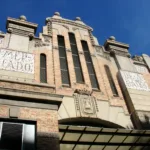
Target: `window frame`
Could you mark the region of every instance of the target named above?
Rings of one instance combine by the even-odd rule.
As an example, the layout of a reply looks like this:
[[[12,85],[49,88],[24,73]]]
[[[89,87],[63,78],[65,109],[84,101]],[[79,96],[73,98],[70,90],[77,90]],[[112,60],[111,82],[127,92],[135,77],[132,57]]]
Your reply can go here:
[[[33,121],[23,120],[12,118],[14,119],[4,118],[0,118],[0,142],[1,140],[3,128],[3,124],[5,123],[8,124],[12,125],[10,124],[15,124],[22,125],[22,135],[21,142],[21,146],[20,150],[36,150],[37,138],[36,139],[37,135],[37,128],[36,121]],[[28,137],[28,133],[29,132],[25,131],[25,127],[29,126],[27,127],[29,127],[30,124],[30,126],[32,125],[34,129],[33,133],[34,133],[32,137],[33,139],[33,144],[31,148],[30,148],[24,143],[26,143],[25,139],[27,135]],[[31,131],[30,132],[31,134]]]
[[[58,48],[59,54],[60,68],[61,77],[62,85],[63,86],[70,87],[70,78],[68,64],[67,56],[66,52],[65,41],[64,36],[58,35],[57,36]],[[64,59],[66,62],[66,69],[62,68],[61,67],[61,59]],[[68,76],[66,80],[68,82],[66,83],[64,82],[66,81],[62,79],[64,79],[62,75],[64,74],[61,72],[65,72],[63,73],[67,72],[67,76]],[[60,51],[60,48],[63,48],[64,50],[64,56],[61,56],[60,53],[61,55]],[[60,41],[62,40],[58,38],[63,38],[63,44],[61,44],[63,45],[59,44],[59,40]]]
[[[117,89],[114,81],[113,78],[111,71],[108,65],[104,65],[105,73],[106,71],[107,78],[109,82],[110,87],[113,94],[113,96],[118,97],[119,96],[118,91]]]
[[[47,83],[47,59],[46,54],[42,53],[40,55],[40,82],[43,83]],[[46,60],[43,60],[46,62],[43,62],[45,64],[43,68],[42,64],[42,57]],[[45,74],[44,78],[43,80],[42,72],[46,73]]]
[[[86,63],[89,76],[91,84],[93,90],[100,90],[100,88],[96,74],[92,59],[90,53],[88,45],[88,42],[84,40],[81,40],[81,43],[85,59]],[[89,64],[91,64],[91,67],[93,71],[93,73],[90,73],[90,71],[88,65]],[[94,87],[94,83],[96,86],[97,87]],[[94,78],[91,77],[95,76],[94,77]]]
[[[83,74],[83,72],[80,60],[78,49],[75,35],[75,34],[70,32],[68,33],[70,44],[71,49],[72,53],[72,56],[74,67],[75,74],[76,78],[76,82],[82,84],[86,83],[85,82]],[[73,46],[77,47],[73,50],[72,46],[73,48]],[[78,77],[79,73],[80,75],[80,80]],[[79,72],[77,72],[78,69]],[[72,42],[73,41],[75,42]]]

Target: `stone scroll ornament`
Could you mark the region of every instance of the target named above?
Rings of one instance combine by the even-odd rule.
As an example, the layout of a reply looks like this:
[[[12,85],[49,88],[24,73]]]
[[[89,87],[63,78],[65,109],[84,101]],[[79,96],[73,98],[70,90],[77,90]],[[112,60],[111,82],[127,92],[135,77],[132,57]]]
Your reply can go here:
[[[139,90],[146,91],[150,91],[150,90],[147,83],[146,82],[142,75],[141,74],[125,71],[121,71],[121,75],[125,84],[127,88]]]
[[[5,49],[0,49],[0,69],[5,70],[21,72],[25,73],[34,74],[34,55],[29,53],[23,53],[25,52],[11,50]]]

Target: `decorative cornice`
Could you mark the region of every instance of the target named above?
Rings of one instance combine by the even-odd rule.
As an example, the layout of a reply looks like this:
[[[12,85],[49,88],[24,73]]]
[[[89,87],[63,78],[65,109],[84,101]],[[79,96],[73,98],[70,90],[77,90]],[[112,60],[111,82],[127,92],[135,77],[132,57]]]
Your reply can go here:
[[[9,22],[13,22],[17,24],[20,24],[33,27],[33,28],[37,28],[38,24],[33,23],[25,21],[21,21],[20,19],[17,19],[9,17],[7,19],[7,26]]]
[[[90,31],[92,31],[94,30],[90,27],[86,25],[81,24],[74,21],[69,20],[65,19],[60,19],[56,18],[58,19],[54,18],[50,18],[50,21],[59,23],[68,24],[82,28],[86,29]]]
[[[119,41],[109,40],[110,39],[106,40],[106,43],[105,41],[104,46],[107,46],[108,44],[113,45],[119,47],[117,46],[128,49],[129,47],[129,45],[124,43],[118,42]]]

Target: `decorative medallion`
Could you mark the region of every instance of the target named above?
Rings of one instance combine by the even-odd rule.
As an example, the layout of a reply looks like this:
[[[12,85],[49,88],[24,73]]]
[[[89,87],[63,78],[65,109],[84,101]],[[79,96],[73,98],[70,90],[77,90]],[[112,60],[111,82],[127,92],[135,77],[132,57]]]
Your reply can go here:
[[[87,115],[87,117],[91,116],[92,117],[96,117],[96,112],[98,111],[96,101],[94,97],[93,96],[85,95],[78,94],[74,94],[76,108],[77,114],[77,116],[82,116],[86,117]]]

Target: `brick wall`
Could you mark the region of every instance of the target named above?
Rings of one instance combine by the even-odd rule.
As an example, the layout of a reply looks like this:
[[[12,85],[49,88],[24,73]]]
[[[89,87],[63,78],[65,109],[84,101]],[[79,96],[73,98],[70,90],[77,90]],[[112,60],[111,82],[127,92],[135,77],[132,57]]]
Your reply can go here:
[[[81,43],[81,39],[87,41],[91,55],[95,53],[95,50],[92,44],[88,30],[86,30],[81,28],[75,29],[77,30],[72,30],[73,26],[68,25],[68,29],[64,28],[63,25],[54,23],[53,28],[53,47],[54,45],[53,52],[54,68],[55,76],[56,94],[58,94],[72,96],[76,88],[77,89],[84,89],[84,88],[90,91],[92,91],[92,89],[88,71],[86,64],[82,47]],[[98,99],[100,99],[110,101],[110,104],[116,106],[120,106],[124,108],[127,113],[126,105],[118,82],[117,76],[117,72],[118,72],[110,61],[100,57],[91,56],[95,70],[98,81],[98,82],[100,89],[99,91],[93,91],[92,94],[94,96]],[[64,36],[65,41],[66,49],[71,49],[70,47],[70,43],[68,35],[69,32],[73,32],[75,34],[77,46],[79,52],[79,56],[83,73],[85,84],[82,84],[76,83],[76,80],[74,68],[72,56],[72,52],[66,50],[66,52],[68,64],[70,78],[71,86],[70,88],[64,87],[62,87],[61,78],[60,66],[58,49],[57,36],[57,35],[61,35]],[[119,95],[118,97],[114,97],[111,89],[110,86],[104,67],[105,64],[109,66],[111,70],[112,75]]]
[[[18,119],[25,120],[36,121],[37,123],[37,138],[36,136],[37,144],[37,149],[40,150],[47,150],[51,149],[58,150],[59,148],[59,141],[58,128],[58,124],[57,111],[55,110],[50,110],[40,109],[32,108],[20,107],[19,110],[18,115]],[[0,117],[5,118],[9,118],[9,108],[12,106],[0,105]]]

